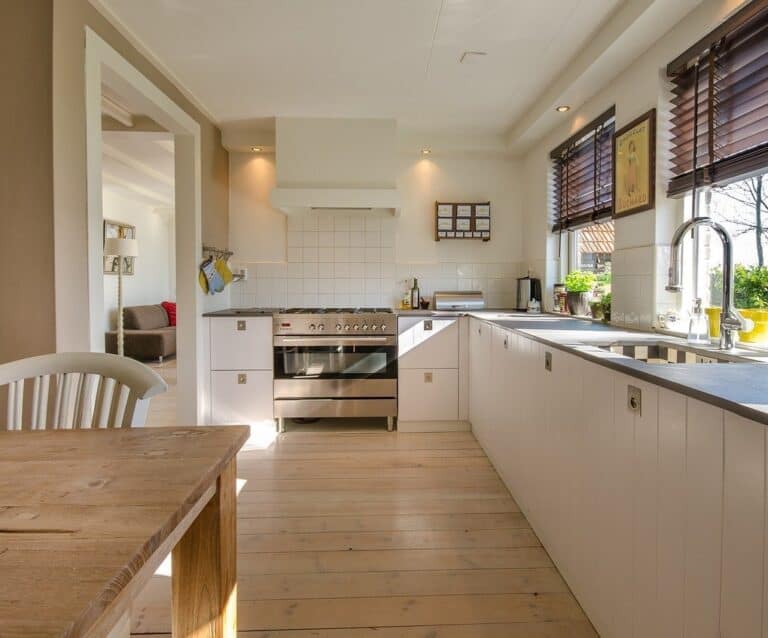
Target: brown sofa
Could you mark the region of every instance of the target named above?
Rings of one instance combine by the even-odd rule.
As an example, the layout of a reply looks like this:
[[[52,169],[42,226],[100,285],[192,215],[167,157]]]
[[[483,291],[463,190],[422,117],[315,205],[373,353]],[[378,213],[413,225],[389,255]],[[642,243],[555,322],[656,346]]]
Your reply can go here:
[[[142,360],[160,359],[176,354],[176,326],[170,326],[168,316],[164,308],[160,305],[146,305],[140,306],[125,307],[123,312],[124,322],[124,351],[126,356]],[[107,353],[117,353],[117,331],[110,331],[105,334],[105,347]]]

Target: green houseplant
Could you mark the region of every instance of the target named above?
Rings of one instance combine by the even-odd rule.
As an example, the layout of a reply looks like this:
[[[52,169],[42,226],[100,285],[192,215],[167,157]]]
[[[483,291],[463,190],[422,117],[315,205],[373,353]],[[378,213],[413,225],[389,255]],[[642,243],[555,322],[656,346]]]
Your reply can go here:
[[[596,282],[596,277],[594,273],[581,271],[572,271],[565,277],[565,284],[567,296],[567,303],[569,311],[572,315],[586,316],[588,313],[590,296]]]
[[[608,293],[603,295],[600,302],[602,307],[603,315],[603,320],[606,322],[610,322],[611,318],[611,314],[612,294]]]
[[[762,266],[745,266],[737,263],[734,270],[734,298],[735,306],[745,318],[753,320],[755,324],[754,329],[748,332],[740,332],[740,340],[747,342],[765,343],[768,339],[768,267]],[[722,302],[723,276],[721,267],[717,266],[710,273],[710,286],[712,307],[706,309],[710,319],[710,334],[714,337],[719,336],[720,306]]]

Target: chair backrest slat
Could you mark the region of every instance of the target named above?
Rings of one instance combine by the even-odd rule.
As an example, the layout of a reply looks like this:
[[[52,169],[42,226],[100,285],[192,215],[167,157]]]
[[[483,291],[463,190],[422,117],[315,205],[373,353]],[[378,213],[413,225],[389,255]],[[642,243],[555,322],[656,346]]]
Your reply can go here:
[[[50,375],[45,374],[40,376],[40,391],[37,412],[37,418],[34,423],[34,429],[45,429],[47,425],[48,421],[49,399]]]
[[[18,380],[8,384],[7,409],[6,407],[7,417],[8,429],[14,430],[18,430],[22,428],[23,403],[24,389],[24,380]]]
[[[0,365],[0,389],[7,387],[6,424],[0,426],[9,429],[53,429],[127,427],[144,425],[147,407],[151,398],[167,389],[167,385],[153,370],[135,361],[114,355],[95,353],[62,353],[40,356]],[[26,402],[29,412],[25,414],[25,386],[29,382],[31,393]]]

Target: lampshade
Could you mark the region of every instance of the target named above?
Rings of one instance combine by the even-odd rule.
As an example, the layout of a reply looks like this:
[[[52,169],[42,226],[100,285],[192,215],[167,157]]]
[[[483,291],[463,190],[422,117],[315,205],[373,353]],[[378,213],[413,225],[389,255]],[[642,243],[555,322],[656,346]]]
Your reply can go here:
[[[104,244],[104,254],[106,255],[126,257],[134,257],[138,256],[138,247],[136,239],[122,238],[106,238]]]

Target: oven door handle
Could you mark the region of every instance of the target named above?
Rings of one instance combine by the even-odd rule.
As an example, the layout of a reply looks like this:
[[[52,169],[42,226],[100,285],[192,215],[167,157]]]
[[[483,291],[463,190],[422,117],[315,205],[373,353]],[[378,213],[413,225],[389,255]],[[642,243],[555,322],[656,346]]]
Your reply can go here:
[[[274,346],[290,345],[295,346],[342,346],[349,345],[353,346],[380,345],[395,346],[397,342],[395,335],[377,336],[365,336],[367,335],[346,337],[329,335],[320,337],[302,336],[274,336]]]

